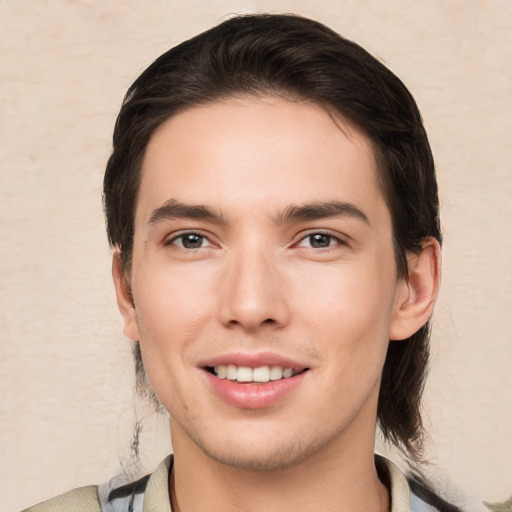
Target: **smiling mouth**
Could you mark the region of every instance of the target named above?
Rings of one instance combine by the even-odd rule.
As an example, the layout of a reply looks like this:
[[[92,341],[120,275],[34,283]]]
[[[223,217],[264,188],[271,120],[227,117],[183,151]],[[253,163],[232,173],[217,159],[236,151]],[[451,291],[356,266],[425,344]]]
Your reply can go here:
[[[220,365],[213,367],[206,367],[206,370],[220,379],[224,379],[241,383],[254,383],[258,384],[287,379],[295,376],[308,370],[308,368],[297,370],[290,367],[284,367],[276,365],[271,366],[267,365],[254,368],[230,364],[228,365]]]

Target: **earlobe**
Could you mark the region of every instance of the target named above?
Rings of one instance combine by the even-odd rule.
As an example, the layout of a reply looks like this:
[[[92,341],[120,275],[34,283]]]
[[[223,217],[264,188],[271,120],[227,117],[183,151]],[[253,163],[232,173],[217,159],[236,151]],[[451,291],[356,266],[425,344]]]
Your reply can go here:
[[[429,238],[422,245],[421,253],[408,255],[408,277],[399,283],[390,329],[390,340],[402,340],[410,337],[426,323],[432,314],[437,298],[439,290],[441,270],[441,255],[439,242],[433,238]]]
[[[112,273],[117,299],[119,309],[123,318],[123,331],[126,337],[133,341],[138,341],[139,335],[136,313],[130,284],[122,269],[120,250],[116,248],[113,254],[112,267]]]

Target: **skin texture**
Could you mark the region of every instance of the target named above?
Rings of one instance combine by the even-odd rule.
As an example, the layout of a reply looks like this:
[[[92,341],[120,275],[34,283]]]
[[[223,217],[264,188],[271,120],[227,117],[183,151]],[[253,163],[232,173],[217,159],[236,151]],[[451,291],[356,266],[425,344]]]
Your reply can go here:
[[[389,339],[407,338],[429,318],[437,292],[439,247],[429,240],[420,256],[410,257],[410,280],[397,280],[390,214],[377,184],[374,156],[367,138],[342,119],[334,119],[318,106],[270,97],[230,99],[187,110],[166,121],[154,134],[146,151],[135,219],[135,233],[131,276],[122,275],[118,254],[114,255],[113,274],[127,337],[140,341],[144,364],[153,389],[171,417],[171,434],[176,458],[175,475],[177,500],[182,510],[218,509],[231,505],[239,510],[319,507],[319,499],[325,510],[336,509],[342,499],[350,510],[382,510],[387,508],[387,493],[378,480],[372,458],[380,377]],[[239,356],[286,357],[306,370],[293,390],[265,407],[234,406],[213,390],[204,363],[218,357],[235,358]],[[303,205],[314,205],[315,215],[292,215]],[[338,205],[327,214],[318,211],[319,204]],[[176,209],[176,205],[200,206],[189,219],[190,208]],[[196,238],[182,238],[192,232]],[[195,248],[185,244],[193,239]]]

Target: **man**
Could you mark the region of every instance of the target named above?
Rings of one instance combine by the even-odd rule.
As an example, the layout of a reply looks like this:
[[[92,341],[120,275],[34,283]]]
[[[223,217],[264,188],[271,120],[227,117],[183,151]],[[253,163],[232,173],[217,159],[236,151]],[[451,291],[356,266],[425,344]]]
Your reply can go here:
[[[386,439],[419,461],[423,432],[419,406],[428,357],[428,324],[438,292],[440,272],[440,236],[437,189],[432,155],[416,104],[400,80],[360,47],[310,19],[279,15],[253,15],[231,19],[158,57],[129,89],[116,124],[113,151],[105,173],[104,192],[108,236],[113,248],[113,276],[126,336],[134,341],[140,382],[148,382],[155,397],[169,413],[174,455],[166,459],[153,474],[126,486],[113,483],[76,490],[32,510],[143,511],[306,510],[399,511],[456,510],[416,480],[411,480],[413,493],[396,467],[372,452],[377,422]]]

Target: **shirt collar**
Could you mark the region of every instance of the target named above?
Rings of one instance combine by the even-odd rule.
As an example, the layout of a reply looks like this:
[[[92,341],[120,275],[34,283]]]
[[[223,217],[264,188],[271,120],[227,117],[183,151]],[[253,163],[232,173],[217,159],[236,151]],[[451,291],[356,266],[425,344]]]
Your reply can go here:
[[[150,476],[146,489],[143,505],[143,512],[171,512],[168,481],[173,462],[173,455],[171,454],[162,462]],[[411,512],[409,487],[406,479],[397,466],[387,459],[379,455],[375,455],[376,466],[380,476],[388,487],[391,498],[391,512]]]
[[[410,497],[410,493],[409,486],[406,479],[397,466],[388,459],[380,455],[375,454],[375,462],[379,476],[390,492],[391,504],[391,512],[411,512]]]

